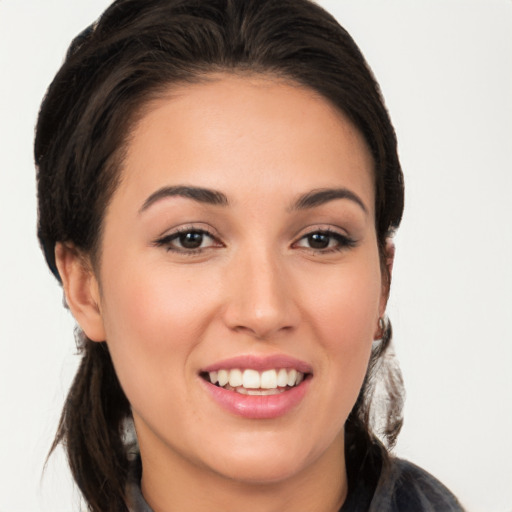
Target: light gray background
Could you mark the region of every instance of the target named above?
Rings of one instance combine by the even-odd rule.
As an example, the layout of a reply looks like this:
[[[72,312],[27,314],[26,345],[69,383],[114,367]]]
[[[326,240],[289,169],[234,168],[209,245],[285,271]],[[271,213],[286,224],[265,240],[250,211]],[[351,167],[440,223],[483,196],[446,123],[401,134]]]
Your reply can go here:
[[[508,0],[324,0],[324,4],[354,36],[379,79],[397,131],[406,182],[407,203],[403,225],[397,237],[397,255],[389,312],[395,328],[395,344],[407,385],[406,422],[395,453],[421,465],[446,483],[472,512],[503,512],[512,510],[512,203],[512,2]],[[40,100],[63,58],[70,39],[99,15],[109,2],[105,0],[0,0],[0,512],[69,511],[77,500],[62,454],[53,457],[43,480],[40,475],[66,392],[76,367],[71,318],[61,306],[61,292],[46,268],[35,237],[36,211],[32,147],[33,129]]]

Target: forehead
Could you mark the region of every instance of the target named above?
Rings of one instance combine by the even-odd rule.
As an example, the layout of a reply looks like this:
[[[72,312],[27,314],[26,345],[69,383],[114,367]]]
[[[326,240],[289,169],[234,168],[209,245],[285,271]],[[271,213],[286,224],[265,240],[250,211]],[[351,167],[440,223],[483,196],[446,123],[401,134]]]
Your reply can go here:
[[[317,93],[297,84],[266,76],[213,75],[203,82],[172,87],[167,93],[148,103],[131,133],[122,170],[121,189],[128,187],[139,193],[148,195],[157,188],[167,184],[186,183],[223,190],[228,189],[271,193],[276,187],[299,194],[306,189],[330,187],[347,181],[367,198],[369,209],[373,209],[373,160],[364,138],[342,112]]]

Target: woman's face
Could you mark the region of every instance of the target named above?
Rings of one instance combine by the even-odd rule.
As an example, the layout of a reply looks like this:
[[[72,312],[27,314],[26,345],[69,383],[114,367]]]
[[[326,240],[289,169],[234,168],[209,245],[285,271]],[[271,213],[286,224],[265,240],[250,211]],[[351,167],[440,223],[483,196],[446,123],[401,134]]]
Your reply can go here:
[[[247,482],[279,482],[325,464],[343,465],[343,427],[361,387],[380,314],[384,312],[386,291],[381,274],[374,222],[374,197],[372,158],[362,136],[343,115],[322,98],[306,89],[268,78],[220,75],[205,83],[172,89],[168,96],[153,102],[133,132],[121,173],[121,181],[106,212],[98,275],[99,311],[97,330],[107,341],[120,382],[131,404],[146,474],[152,468],[185,467]]]

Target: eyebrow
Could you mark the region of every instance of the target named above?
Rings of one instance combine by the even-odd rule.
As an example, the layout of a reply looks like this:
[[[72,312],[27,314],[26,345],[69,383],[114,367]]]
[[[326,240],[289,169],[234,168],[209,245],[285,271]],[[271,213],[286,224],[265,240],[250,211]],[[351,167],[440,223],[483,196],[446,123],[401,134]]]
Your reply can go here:
[[[165,198],[172,197],[184,197],[202,203],[220,206],[228,206],[228,200],[226,195],[218,191],[213,190],[200,187],[181,185],[160,188],[149,196],[144,203],[139,211],[141,213],[146,210],[155,203]]]
[[[221,192],[214,190],[200,187],[181,185],[160,188],[148,197],[139,211],[141,213],[146,210],[155,203],[165,198],[172,197],[184,197],[201,203],[219,206],[228,206],[229,202],[227,196]],[[310,191],[298,197],[294,202],[289,210],[304,210],[314,208],[337,199],[347,199],[356,203],[367,215],[368,211],[362,200],[353,192],[345,188],[324,188]]]
[[[350,190],[345,188],[325,188],[313,190],[302,195],[293,203],[291,210],[304,210],[320,206],[328,202],[338,199],[347,199],[355,203],[368,215],[368,210],[359,196]]]

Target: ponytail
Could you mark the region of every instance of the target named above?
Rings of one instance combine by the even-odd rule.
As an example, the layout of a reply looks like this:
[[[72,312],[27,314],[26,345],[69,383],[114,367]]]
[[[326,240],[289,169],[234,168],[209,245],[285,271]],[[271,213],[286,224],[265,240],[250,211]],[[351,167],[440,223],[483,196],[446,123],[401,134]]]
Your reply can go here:
[[[124,497],[129,463],[124,431],[125,421],[131,417],[130,405],[118,381],[106,343],[93,342],[80,332],[82,340],[81,347],[83,353],[80,365],[67,397],[61,416],[56,436],[50,451],[50,455],[60,442],[64,445],[72,474],[89,507],[90,512],[118,512],[127,510]]]

